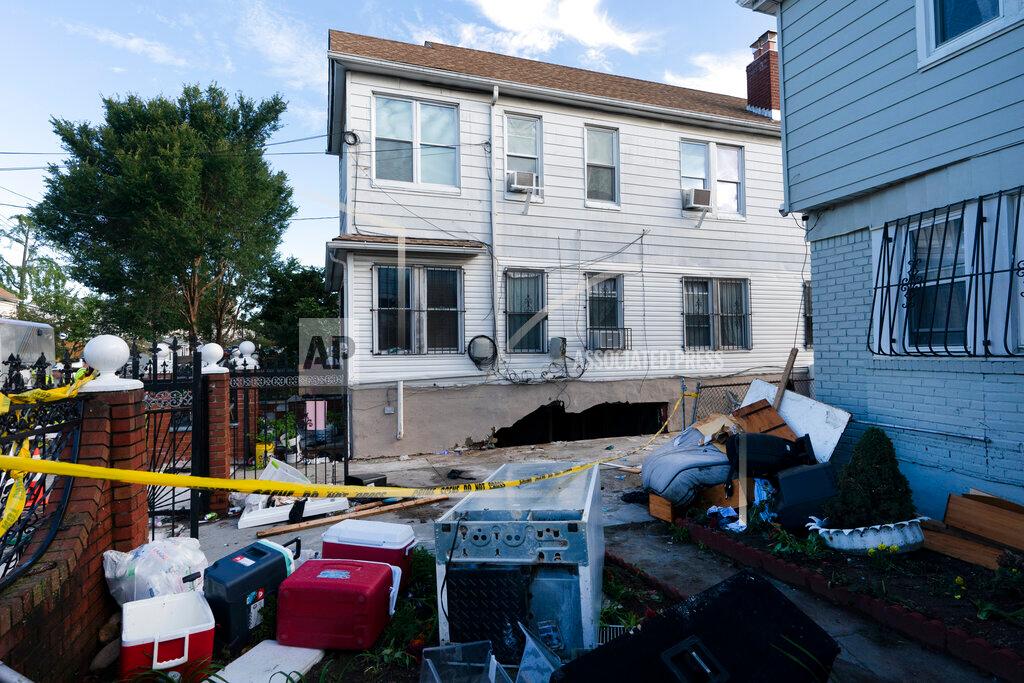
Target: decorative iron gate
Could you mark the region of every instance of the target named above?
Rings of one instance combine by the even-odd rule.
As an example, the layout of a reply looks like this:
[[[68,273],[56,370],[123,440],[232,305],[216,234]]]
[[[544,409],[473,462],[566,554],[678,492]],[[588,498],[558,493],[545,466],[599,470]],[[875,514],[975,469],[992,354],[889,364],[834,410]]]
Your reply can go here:
[[[346,396],[329,386],[313,386],[308,377],[299,374],[297,361],[285,355],[251,353],[234,357],[230,362],[231,370],[230,381],[232,421],[232,476],[240,478],[259,477],[269,456],[290,464],[312,481],[318,483],[337,483],[347,477],[347,435]]]
[[[126,375],[142,380],[145,392],[143,400],[146,407],[146,443],[150,471],[174,474],[209,475],[206,387],[201,370],[202,362],[197,340],[190,340],[186,353],[175,337],[169,343],[153,342],[146,354],[133,345],[130,366],[126,368]],[[148,504],[152,536],[177,536],[183,530],[179,524],[187,518],[191,537],[198,537],[199,521],[208,510],[209,493],[172,487],[150,486],[148,490]]]
[[[23,480],[27,495],[23,514],[0,539],[0,592],[17,579],[46,551],[60,527],[70,498],[73,478],[26,473]],[[83,407],[83,400],[75,398],[43,403],[11,405],[7,413],[0,415],[0,452],[6,455],[30,454],[42,459],[75,463],[78,459]],[[4,393],[13,393],[32,388],[45,388],[71,382],[70,363],[66,358],[63,371],[56,373],[57,381],[47,373],[50,364],[41,356],[32,367],[23,366],[19,357],[11,356],[5,363],[7,374],[3,387]],[[15,484],[15,478],[7,471],[0,471],[0,510],[5,506]]]

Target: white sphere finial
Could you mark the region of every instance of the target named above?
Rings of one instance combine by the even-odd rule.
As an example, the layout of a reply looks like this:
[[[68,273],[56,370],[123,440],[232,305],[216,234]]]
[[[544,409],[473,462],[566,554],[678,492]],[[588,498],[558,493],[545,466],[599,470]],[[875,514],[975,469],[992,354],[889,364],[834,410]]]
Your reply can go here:
[[[255,352],[256,348],[255,344],[251,341],[245,340],[247,341],[242,341],[239,345],[239,352],[244,356],[250,356]]]
[[[130,351],[126,342],[118,336],[103,334],[90,339],[84,348],[83,355],[85,362],[99,375],[80,390],[86,392],[123,391],[142,388],[143,384],[139,380],[119,378],[115,373],[127,363],[130,357]]]
[[[208,343],[201,347],[201,353],[203,366],[202,369],[202,374],[219,374],[229,372],[228,368],[222,367],[216,364],[224,357],[224,351],[221,345],[214,343]]]

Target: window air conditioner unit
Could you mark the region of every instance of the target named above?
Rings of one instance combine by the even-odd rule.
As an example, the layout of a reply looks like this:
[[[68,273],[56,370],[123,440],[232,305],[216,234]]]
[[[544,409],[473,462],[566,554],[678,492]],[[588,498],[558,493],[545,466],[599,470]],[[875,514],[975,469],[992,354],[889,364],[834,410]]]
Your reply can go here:
[[[685,209],[699,209],[706,210],[711,208],[711,191],[708,189],[693,189],[687,188],[681,190],[683,207]]]
[[[511,193],[521,193],[536,192],[537,188],[537,174],[527,171],[509,171],[507,174],[507,191]]]

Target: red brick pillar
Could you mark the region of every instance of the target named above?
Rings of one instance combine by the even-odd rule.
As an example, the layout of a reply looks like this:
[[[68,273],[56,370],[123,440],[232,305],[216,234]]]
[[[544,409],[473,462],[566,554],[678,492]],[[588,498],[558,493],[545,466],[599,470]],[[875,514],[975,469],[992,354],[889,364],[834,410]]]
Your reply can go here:
[[[81,461],[88,464],[106,465],[112,468],[143,471],[149,468],[146,439],[146,420],[142,389],[85,394],[88,399],[82,430],[83,439],[80,454]],[[112,482],[109,486],[110,505],[103,507],[111,515],[113,528],[112,547],[117,550],[128,551],[148,541],[148,521],[147,490],[145,486]],[[107,463],[91,462],[88,458],[100,456],[102,435],[107,434]],[[79,484],[84,483],[88,486],[94,482],[76,482],[72,495],[79,495]]]
[[[232,442],[230,400],[230,375],[226,373],[205,375],[207,403],[208,435],[208,451],[211,477],[220,478],[231,478]],[[213,491],[210,497],[210,510],[220,513],[226,513],[228,506],[228,491]]]

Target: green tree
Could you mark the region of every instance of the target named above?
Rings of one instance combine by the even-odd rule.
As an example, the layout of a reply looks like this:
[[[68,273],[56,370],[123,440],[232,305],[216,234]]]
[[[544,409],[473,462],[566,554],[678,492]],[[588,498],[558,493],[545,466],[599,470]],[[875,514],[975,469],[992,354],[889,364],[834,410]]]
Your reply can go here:
[[[876,427],[869,427],[855,446],[850,460],[841,471],[838,482],[838,494],[827,506],[826,512],[831,528],[852,528],[904,521],[915,517],[915,511],[910,487],[906,478],[900,470],[892,442],[882,430]]]
[[[324,268],[303,265],[293,257],[282,260],[276,260],[268,270],[264,284],[253,298],[253,308],[257,311],[249,322],[249,326],[259,336],[261,343],[284,350],[289,353],[298,353],[298,326],[300,318],[325,318],[337,316],[337,297],[324,289]]]
[[[0,237],[10,241],[16,255],[13,262],[3,259],[0,263],[0,282],[6,288],[16,293],[20,300],[18,315],[20,319],[47,323],[54,327],[56,333],[66,335],[65,343],[73,350],[79,350],[89,338],[96,333],[101,304],[100,299],[93,294],[85,293],[71,281],[56,261],[41,249],[35,233],[36,227],[30,216],[15,216],[16,224],[0,233]]]
[[[294,209],[286,176],[271,169],[262,154],[267,140],[279,127],[286,104],[278,95],[258,103],[239,95],[234,101],[215,84],[205,88],[189,85],[175,101],[161,96],[146,100],[134,95],[103,99],[104,121],[96,125],[53,118],[52,125],[69,156],[65,168],[50,166],[45,199],[32,212],[42,238],[68,260],[68,276],[101,296],[104,320],[130,335],[145,337],[181,329],[223,343],[237,321],[239,301],[263,278]]]

